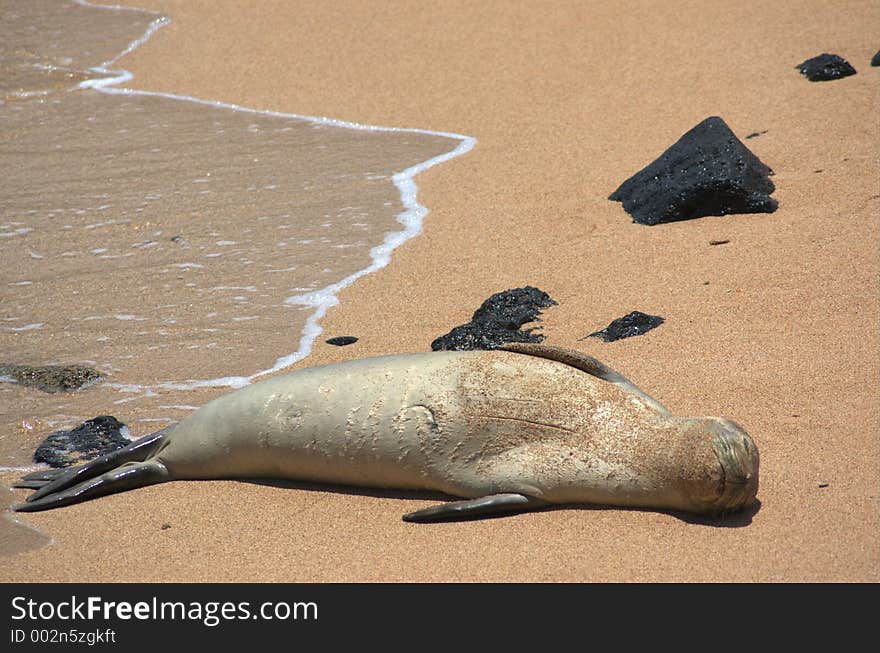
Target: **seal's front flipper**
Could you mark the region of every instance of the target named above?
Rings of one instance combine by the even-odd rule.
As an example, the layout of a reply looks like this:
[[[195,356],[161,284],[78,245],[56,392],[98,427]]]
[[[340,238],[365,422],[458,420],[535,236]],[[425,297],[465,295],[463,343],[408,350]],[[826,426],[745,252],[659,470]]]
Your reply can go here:
[[[593,357],[576,350],[535,343],[507,343],[498,349],[524,354],[556,361],[570,366],[603,380],[614,384],[626,391],[637,396],[661,413],[666,414],[671,413],[668,409],[642,390],[620,373]]]
[[[405,514],[402,519],[407,522],[428,523],[433,522],[462,520],[501,515],[534,509],[547,506],[547,502],[525,495],[517,493],[502,493],[471,499],[444,503],[411,513]]]
[[[30,503],[50,494],[69,488],[130,462],[140,462],[144,461],[161,449],[166,439],[169,429],[163,429],[139,439],[131,444],[90,461],[83,465],[64,469],[61,473],[56,475],[53,471],[43,472],[43,476],[53,476],[26,500]],[[36,479],[41,472],[26,475],[23,480],[27,482]]]
[[[18,512],[35,512],[68,505],[104,495],[154,484],[169,480],[167,469],[160,463],[153,461],[149,462],[128,463],[110,471],[61,490],[44,494],[39,498],[11,506],[12,510]]]

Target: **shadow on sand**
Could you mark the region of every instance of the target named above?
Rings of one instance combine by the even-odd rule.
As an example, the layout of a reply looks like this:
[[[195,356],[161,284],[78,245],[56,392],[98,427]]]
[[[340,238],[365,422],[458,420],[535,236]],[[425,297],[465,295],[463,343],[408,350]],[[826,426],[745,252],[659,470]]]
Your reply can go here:
[[[752,506],[740,511],[715,515],[700,515],[679,511],[580,504],[557,504],[535,509],[485,516],[452,518],[443,521],[470,521],[511,517],[524,512],[540,512],[560,510],[600,511],[613,510],[623,510],[639,512],[657,512],[669,515],[690,524],[721,528],[739,528],[749,526],[754,516],[761,508],[761,502],[757,500]],[[437,491],[399,490],[314,483],[273,479],[238,479],[249,483],[286,489],[327,492],[361,496],[410,500],[434,500],[439,503],[460,500],[460,497],[454,497]]]

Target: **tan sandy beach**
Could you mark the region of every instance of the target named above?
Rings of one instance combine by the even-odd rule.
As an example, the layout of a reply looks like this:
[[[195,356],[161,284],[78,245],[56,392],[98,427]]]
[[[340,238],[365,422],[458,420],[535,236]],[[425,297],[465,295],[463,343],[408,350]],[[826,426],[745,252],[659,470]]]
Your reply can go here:
[[[0,581],[880,581],[880,173],[880,69],[867,65],[880,46],[880,5],[865,2],[669,3],[567,2],[307,3],[219,0],[125,0],[170,16],[173,22],[118,64],[135,74],[131,87],[207,98],[252,108],[465,134],[478,139],[474,151],[418,175],[419,201],[430,209],[422,234],[396,250],[390,265],[347,288],[322,322],[324,332],[301,367],[385,353],[428,351],[434,338],[465,322],[488,295],[510,288],[535,285],[559,302],[542,315],[547,344],[583,349],[620,371],[676,413],[728,416],[748,428],[761,451],[760,508],[752,514],[711,523],[648,510],[558,509],[491,520],[431,525],[404,524],[399,517],[433,500],[222,481],[169,483],[16,519],[48,535],[52,544],[2,558]],[[743,143],[774,170],[776,213],[732,215],[643,227],[607,196],[702,119],[720,115],[738,136],[767,131]],[[665,324],[644,336],[608,343],[583,337],[634,309],[666,318]],[[823,52],[840,54],[859,74],[834,82],[810,83],[794,69],[798,63]],[[333,335],[358,335],[357,344],[338,348],[320,343]],[[148,379],[149,360],[138,362]]]

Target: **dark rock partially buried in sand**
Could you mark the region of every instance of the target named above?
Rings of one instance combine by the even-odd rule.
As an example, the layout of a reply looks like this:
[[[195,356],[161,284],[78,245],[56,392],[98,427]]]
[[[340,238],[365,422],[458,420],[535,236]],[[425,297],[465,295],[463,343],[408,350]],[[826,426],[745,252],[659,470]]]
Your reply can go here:
[[[114,417],[104,415],[88,420],[70,431],[57,431],[48,436],[37,448],[33,457],[35,462],[43,462],[57,468],[80,464],[130,444],[131,440],[124,435],[128,428]]]
[[[878,51],[872,58],[870,62],[871,67],[880,67],[880,51]]]
[[[795,67],[810,81],[830,81],[843,78],[848,76],[855,75],[857,72],[850,63],[838,55],[833,54],[824,53],[815,57],[808,59]]]
[[[17,383],[24,386],[35,388],[48,393],[67,392],[83,388],[99,382],[104,379],[104,375],[93,369],[84,366],[74,365],[59,365],[37,366],[0,364],[0,376],[11,377]]]
[[[353,336],[338,336],[330,338],[325,341],[328,344],[338,346],[344,346],[352,344],[358,341],[358,338]]]
[[[648,166],[625,181],[608,199],[621,202],[635,223],[650,225],[714,215],[774,212],[778,202],[769,196],[776,188],[769,178],[774,172],[763,163],[741,142],[720,117],[709,117],[689,131]]]
[[[432,350],[478,350],[495,349],[506,343],[513,342],[540,342],[545,338],[542,334],[534,333],[539,327],[521,330],[523,324],[538,321],[541,310],[557,304],[548,294],[534,287],[527,286],[522,288],[511,289],[494,294],[486,300],[474,314],[470,322],[456,327],[446,334],[435,339],[431,345]]]
[[[590,334],[588,337],[595,337],[600,338],[606,342],[610,342],[624,338],[641,335],[657,327],[664,322],[664,317],[648,315],[639,311],[633,311],[627,315],[612,321],[608,326],[601,330]]]

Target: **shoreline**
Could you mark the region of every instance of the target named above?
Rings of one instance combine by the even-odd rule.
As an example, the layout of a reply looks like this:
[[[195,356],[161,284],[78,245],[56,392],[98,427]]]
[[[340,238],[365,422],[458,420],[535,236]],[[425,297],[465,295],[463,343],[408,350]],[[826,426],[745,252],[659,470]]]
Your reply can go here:
[[[189,390],[204,387],[241,387],[255,380],[289,368],[309,355],[315,340],[323,331],[319,323],[328,310],[339,303],[336,294],[362,277],[386,266],[395,249],[421,232],[423,220],[430,210],[418,202],[418,185],[414,182],[417,175],[439,164],[446,162],[470,152],[476,144],[476,138],[460,134],[416,128],[393,127],[340,120],[329,117],[257,109],[188,95],[148,91],[120,86],[134,81],[135,76],[125,69],[115,70],[108,68],[146,44],[159,30],[173,23],[173,18],[152,11],[157,16],[143,36],[134,40],[116,57],[90,69],[90,71],[108,75],[117,75],[84,80],[78,83],[76,89],[92,88],[108,95],[130,95],[171,99],[239,112],[297,120],[309,123],[362,131],[408,133],[442,137],[460,141],[459,145],[449,151],[395,173],[392,178],[393,185],[398,189],[404,210],[394,217],[404,229],[386,233],[383,242],[370,250],[371,264],[322,289],[286,298],[285,304],[308,306],[315,309],[306,322],[297,350],[279,356],[272,367],[245,375],[233,375],[212,379],[189,379],[186,383],[165,382],[154,385],[134,384],[141,389]],[[110,10],[141,9],[135,6],[98,4],[83,0],[73,0],[79,5]]]
[[[106,311],[104,306],[120,299],[105,292],[102,284],[86,278],[90,274],[108,274],[98,259],[122,259],[133,255],[134,248],[154,248],[153,252],[175,248],[193,251],[182,234],[189,228],[187,220],[178,218],[177,212],[185,212],[183,202],[164,207],[166,214],[154,210],[152,222],[142,205],[132,213],[127,206],[124,188],[130,186],[152,202],[163,196],[159,193],[144,190],[144,178],[157,172],[151,160],[133,162],[130,159],[119,167],[137,168],[140,164],[143,179],[116,177],[116,170],[109,167],[100,168],[107,176],[91,180],[112,186],[113,201],[104,201],[92,213],[112,208],[113,218],[75,225],[92,235],[94,241],[87,239],[80,251],[72,244],[73,251],[48,254],[35,252],[41,245],[47,247],[47,234],[55,234],[55,218],[39,222],[39,212],[33,205],[7,207],[7,212],[14,220],[18,214],[31,216],[37,223],[2,234],[3,237],[19,238],[37,229],[35,240],[7,241],[9,252],[18,255],[11,268],[18,268],[9,278],[17,278],[17,274],[36,274],[37,284],[30,279],[11,281],[9,285],[31,289],[30,294],[16,295],[19,305],[10,304],[10,311],[20,311],[22,314],[46,314],[49,318],[21,327],[5,327],[7,348],[24,364],[38,363],[50,355],[49,363],[63,362],[64,357],[104,368],[101,376],[107,377],[96,387],[65,396],[58,395],[51,406],[29,390],[9,381],[0,388],[12,407],[7,416],[6,430],[16,430],[19,438],[35,435],[29,431],[44,431],[55,426],[70,426],[94,416],[94,410],[105,412],[132,399],[141,399],[140,410],[149,410],[142,399],[176,391],[200,391],[214,388],[242,387],[255,379],[288,368],[307,356],[321,331],[320,320],[328,308],[337,304],[336,294],[359,278],[387,265],[392,251],[419,233],[427,208],[418,201],[418,187],[413,178],[429,168],[466,153],[476,144],[474,139],[463,135],[422,129],[397,128],[341,121],[321,116],[309,116],[278,111],[265,111],[176,93],[151,92],[129,87],[134,75],[117,64],[120,59],[135,52],[171,22],[160,12],[141,10],[137,7],[124,8],[89,3],[86,0],[40,7],[42,13],[11,15],[15,29],[20,30],[24,15],[43,20],[62,33],[61,45],[29,44],[26,36],[20,37],[28,45],[13,59],[24,70],[52,70],[52,74],[59,73],[62,86],[45,89],[37,85],[44,82],[38,74],[25,75],[20,80],[21,90],[17,92],[11,86],[9,94],[10,102],[18,98],[22,101],[9,111],[19,122],[16,123],[26,135],[16,137],[17,151],[31,151],[30,160],[14,160],[23,170],[38,160],[46,167],[54,169],[66,183],[67,195],[50,200],[57,202],[48,212],[51,217],[58,213],[89,214],[91,198],[64,176],[72,165],[80,165],[84,170],[96,167],[99,153],[105,161],[119,156],[124,159],[132,151],[156,145],[136,142],[134,138],[115,136],[127,132],[133,117],[116,106],[122,103],[123,108],[137,102],[136,111],[157,115],[154,122],[134,128],[146,136],[146,130],[167,126],[163,121],[172,122],[176,120],[195,132],[200,126],[196,121],[209,122],[213,119],[216,128],[219,114],[227,111],[239,122],[256,121],[248,126],[259,131],[260,125],[254,123],[278,119],[289,125],[274,132],[300,133],[304,126],[324,133],[316,148],[305,151],[302,142],[283,140],[280,134],[274,137],[278,142],[299,147],[300,156],[320,154],[320,148],[330,148],[331,159],[342,160],[341,165],[349,168],[315,171],[314,178],[307,179],[312,189],[321,183],[321,172],[326,180],[365,175],[370,181],[358,186],[362,196],[377,194],[369,184],[388,188],[387,194],[396,196],[392,204],[391,197],[384,203],[385,209],[376,206],[347,206],[337,212],[341,223],[345,208],[367,220],[349,226],[343,235],[331,219],[332,212],[340,207],[331,202],[353,201],[344,194],[345,189],[331,182],[330,192],[320,188],[313,190],[305,214],[293,218],[300,230],[314,227],[315,214],[323,209],[325,224],[320,227],[333,227],[333,238],[337,239],[332,246],[326,246],[319,259],[300,249],[295,252],[296,266],[270,272],[286,272],[277,289],[264,280],[260,285],[261,292],[281,292],[281,285],[286,283],[286,293],[273,298],[272,315],[232,317],[232,322],[260,320],[274,323],[274,329],[285,333],[271,344],[290,343],[290,348],[272,348],[264,343],[260,358],[230,358],[231,361],[209,369],[214,375],[198,375],[204,366],[204,359],[194,375],[185,376],[183,367],[178,375],[176,361],[172,361],[173,371],[169,375],[167,366],[164,372],[158,372],[150,365],[142,365],[140,374],[128,374],[130,367],[120,365],[121,360],[148,356],[148,352],[166,347],[161,341],[167,335],[162,327],[166,324],[177,325],[178,332],[189,329],[185,335],[198,343],[194,346],[207,348],[218,345],[216,341],[208,342],[203,333],[215,332],[217,324],[205,324],[200,330],[189,313],[169,301],[181,299],[185,291],[160,283],[169,266],[183,271],[176,277],[184,281],[181,275],[193,269],[204,268],[208,258],[223,256],[222,251],[206,255],[201,263],[169,262],[169,258],[191,255],[182,253],[140,259],[136,273],[151,278],[152,288],[141,284],[134,274],[128,278],[140,287],[134,287],[130,282],[122,301],[133,295],[140,295],[144,300],[129,310]],[[43,142],[54,142],[65,135],[50,131],[59,120],[53,107],[77,105],[62,115],[78,124],[83,121],[87,128],[75,130],[82,133],[97,132],[96,115],[118,112],[122,118],[116,132],[109,131],[106,141],[86,137],[80,142],[69,136],[67,145],[74,151],[96,151],[92,159],[73,155],[65,159],[63,151],[68,148],[56,147],[63,152],[55,158],[47,152]],[[89,329],[83,326],[86,320],[113,319],[130,323],[143,323],[159,314],[161,323],[145,349],[134,346],[137,336],[147,332],[135,332],[135,329],[119,329],[114,339],[105,335],[97,339],[100,342],[82,342]],[[189,402],[184,395],[171,405],[171,419],[167,413],[142,418],[138,422],[174,421],[179,407],[189,403],[204,403],[205,392],[197,392]],[[77,47],[83,23],[91,18],[101,25],[101,18],[107,19],[100,38],[97,36],[87,46]],[[193,208],[209,215],[211,211],[235,214],[237,208],[254,210],[250,206],[222,205],[222,198]],[[13,183],[9,191],[25,198],[39,193],[30,184],[39,170],[24,175],[20,185]],[[204,173],[205,162],[197,154],[190,159],[190,167],[179,172],[184,175],[198,167],[203,174],[192,183],[211,183],[211,172]],[[65,305],[74,295],[80,303],[86,298],[94,304],[92,310],[104,314],[88,313],[83,317]],[[296,169],[316,166],[315,158],[295,162],[287,178],[280,178],[291,186],[291,181],[303,181],[295,176]],[[13,446],[0,449],[10,468],[11,462],[20,458],[19,450],[28,444],[17,441]],[[107,353],[105,343],[110,340],[126,343],[130,349],[115,357]],[[221,284],[213,289],[257,293],[257,285]],[[245,210],[241,212],[240,224],[231,226],[244,234],[253,231],[247,227],[245,217],[255,217]],[[286,253],[278,251],[278,247],[287,247],[290,243],[278,242],[274,250],[270,246],[271,240],[260,245],[274,257]],[[133,245],[125,240],[142,228],[142,232],[134,236],[147,236],[146,230],[153,239],[141,240]],[[307,279],[305,284],[301,273],[291,274],[290,271],[301,267],[317,275]],[[333,130],[369,135],[369,140],[354,136],[339,138]],[[269,236],[269,230],[293,227],[287,224],[273,224],[263,229],[263,239]],[[335,247],[360,247],[353,255],[343,256]],[[125,228],[118,226],[113,233],[98,234],[102,227],[129,223]],[[57,261],[72,260],[79,255],[79,270]],[[198,113],[199,108],[205,110],[187,125],[185,113]],[[47,278],[70,278],[74,281],[39,283]],[[296,186],[287,189],[291,202],[297,202]],[[75,337],[62,343],[52,342],[59,335]],[[187,159],[188,150],[178,150],[175,159]],[[61,233],[64,237],[54,239],[73,242],[70,231]],[[113,151],[117,139],[123,143],[123,153]],[[354,199],[355,202],[378,202],[374,197]],[[145,299],[150,290],[161,305]],[[178,311],[172,315],[160,314],[162,307]],[[379,153],[364,156],[365,145]],[[308,142],[317,140],[308,135],[294,137]],[[221,240],[216,245],[236,245],[232,240]],[[333,243],[333,239],[320,234],[319,241]],[[332,265],[334,270],[327,266],[318,277],[316,267]],[[225,278],[218,270],[212,269],[212,277]],[[229,118],[225,124],[232,127],[242,127]],[[75,229],[71,224],[61,224],[62,231]],[[54,313],[38,303],[41,300],[54,308]],[[237,310],[228,303],[219,311]],[[250,152],[247,143],[240,143],[240,150]],[[289,213],[275,218],[277,223],[283,222]],[[356,243],[340,241],[342,238],[360,239]],[[389,138],[375,139],[372,135],[387,134]],[[145,311],[146,317],[133,314],[138,309]],[[247,297],[233,297],[245,305]],[[70,33],[64,32],[64,20],[72,21],[66,26]],[[4,320],[12,322],[20,318],[7,316]],[[270,359],[266,358],[265,349],[272,349]],[[178,108],[160,105],[164,100]],[[315,239],[300,240],[298,243],[312,243]],[[368,166],[378,174],[357,167]],[[181,192],[172,186],[168,190],[176,194]],[[160,148],[152,147],[153,154],[163,151]],[[39,132],[29,141],[30,131]],[[74,206],[70,202],[80,201],[87,203]],[[240,334],[254,341],[255,335]],[[66,323],[61,334],[58,333],[60,324]],[[163,237],[163,229],[174,229]],[[242,258],[243,266],[253,262]],[[31,103],[34,95],[44,96]],[[199,194],[214,192],[203,188]],[[262,205],[264,211],[269,204],[266,199]],[[169,233],[178,233],[167,242]],[[115,277],[115,285],[120,285],[119,276]],[[99,241],[105,247],[94,248]],[[156,182],[164,193],[161,180]],[[320,199],[330,200],[319,206]],[[216,310],[205,319],[219,314]],[[199,285],[195,283],[186,283],[186,287]],[[203,234],[191,231],[196,238]],[[242,270],[241,274],[250,274],[250,270]],[[122,20],[129,12],[130,20]],[[183,137],[192,137],[184,130]],[[117,274],[129,272],[122,268]],[[124,254],[115,250],[128,249]],[[264,188],[278,188],[276,184]],[[269,219],[261,215],[257,220]],[[12,226],[26,223],[12,222]],[[349,218],[350,223],[359,218]],[[249,330],[257,334],[259,329]],[[209,299],[217,300],[216,294]],[[239,346],[238,340],[232,346]]]
[[[327,309],[338,304],[337,293],[361,277],[387,265],[393,250],[418,234],[428,209],[418,201],[418,187],[414,178],[427,169],[467,153],[475,144],[474,138],[453,133],[372,125],[336,120],[332,118],[262,110],[184,95],[138,90],[132,74],[120,64],[120,60],[147,45],[152,38],[172,21],[167,16],[135,6],[124,7],[92,3],[85,0],[74,0],[73,4],[64,4],[81,23],[92,9],[96,12],[95,23],[100,26],[102,16],[109,23],[124,25],[117,17],[130,11],[132,19],[128,29],[135,30],[143,24],[143,31],[127,43],[119,39],[125,32],[102,33],[103,39],[79,48],[71,46],[62,69],[55,65],[58,56],[42,52],[40,43],[28,45],[21,57],[40,58],[49,63],[30,64],[40,69],[69,73],[66,85],[48,90],[36,85],[42,81],[38,76],[21,78],[22,91],[10,93],[10,101],[20,97],[24,114],[35,114],[34,107],[26,102],[38,95],[41,102],[69,104],[79,95],[92,92],[119,98],[154,98],[262,118],[284,119],[299,124],[368,133],[424,136],[448,141],[447,151],[390,171],[386,182],[399,196],[400,210],[388,215],[395,228],[382,234],[369,251],[369,263],[319,288],[286,297],[281,304],[298,307],[307,313],[300,331],[293,340],[296,349],[275,352],[272,366],[246,369],[228,367],[224,376],[157,378],[147,368],[136,378],[114,380],[112,371],[89,393],[85,387],[67,396],[44,396],[9,379],[3,389],[11,407],[5,414],[7,430],[17,430],[15,444],[3,443],[2,454],[10,462],[0,467],[0,472],[8,476],[39,469],[28,457],[28,464],[15,465],[23,450],[33,451],[26,441],[36,435],[47,435],[72,419],[70,414],[118,411],[133,412],[116,406],[133,398],[177,393],[176,402],[169,407],[171,414],[190,411],[189,402],[204,403],[205,389],[242,387],[257,379],[283,370],[308,356],[315,341],[322,332],[320,321]],[[0,526],[0,556],[21,550],[24,541],[39,542],[27,523],[8,514]],[[139,417],[135,433],[155,422],[169,422],[167,409],[161,417]],[[77,32],[62,33],[62,43],[76,42]],[[48,6],[44,20],[64,20]],[[17,333],[45,325],[41,323],[20,329],[6,329]],[[141,320],[133,315],[117,314],[116,319]],[[66,408],[66,416],[57,422],[59,410],[56,406]],[[115,41],[120,43],[118,51],[110,56]],[[165,118],[175,113],[172,109],[162,114]],[[29,280],[11,285],[32,284]],[[148,410],[141,399],[141,411]],[[13,501],[10,493],[5,505]],[[89,224],[86,230],[101,225]],[[92,252],[106,252],[107,247]],[[33,258],[46,258],[32,253]],[[29,226],[22,233],[33,231]]]
[[[796,12],[787,6],[696,9],[686,2],[651,8],[647,16],[622,14],[613,3],[598,3],[587,13],[575,3],[554,3],[541,13],[523,4],[425,7],[351,7],[343,18],[327,7],[301,7],[293,17],[283,3],[267,3],[261,12],[247,12],[226,1],[200,7],[186,2],[151,0],[139,4],[166,9],[174,23],[125,61],[144,89],[209,96],[227,102],[397,124],[453,125],[481,141],[471,155],[424,172],[419,196],[432,213],[419,237],[398,248],[391,264],[339,292],[340,304],[321,319],[327,336],[356,335],[361,340],[349,347],[315,346],[307,365],[392,352],[425,351],[435,337],[466,321],[488,295],[510,288],[535,285],[559,302],[541,315],[546,344],[586,349],[677,413],[719,415],[744,424],[762,455],[760,507],[747,524],[726,528],[656,512],[600,509],[562,509],[492,520],[430,527],[403,524],[399,515],[428,505],[424,500],[224,481],[164,484],[26,518],[56,541],[52,547],[9,558],[8,580],[397,581],[877,582],[880,497],[876,352],[880,349],[876,164],[878,70],[869,68],[880,11],[867,3],[842,16],[818,1]],[[709,114],[722,116],[737,136],[768,130],[746,145],[773,169],[779,209],[772,215],[736,215],[649,227],[637,225],[606,195]],[[643,336],[609,344],[580,340],[631,309],[665,317],[665,324]],[[846,56],[859,71],[851,78],[816,86],[801,78],[794,65],[826,49]]]

